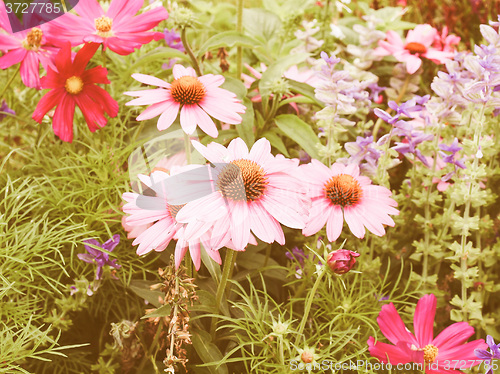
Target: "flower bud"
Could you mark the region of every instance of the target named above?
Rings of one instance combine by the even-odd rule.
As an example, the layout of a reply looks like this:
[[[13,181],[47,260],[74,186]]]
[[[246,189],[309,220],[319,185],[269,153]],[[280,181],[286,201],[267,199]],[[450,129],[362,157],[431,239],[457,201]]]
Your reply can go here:
[[[330,268],[334,273],[339,274],[344,274],[350,271],[353,267],[356,262],[355,257],[361,256],[359,253],[348,250],[342,249],[338,249],[340,250],[333,251],[328,255],[327,259],[327,263]]]

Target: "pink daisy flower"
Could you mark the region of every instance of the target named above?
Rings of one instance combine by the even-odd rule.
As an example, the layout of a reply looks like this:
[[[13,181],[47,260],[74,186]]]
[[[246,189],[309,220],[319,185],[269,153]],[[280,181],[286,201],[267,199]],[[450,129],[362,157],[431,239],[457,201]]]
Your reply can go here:
[[[142,83],[160,87],[159,89],[125,92],[126,95],[140,97],[127,103],[126,105],[152,105],[137,117],[138,121],[150,119],[160,115],[157,126],[160,131],[164,130],[170,127],[176,118],[180,108],[180,123],[183,130],[188,134],[193,134],[197,125],[206,133],[213,138],[218,137],[218,130],[210,116],[229,124],[241,124],[242,118],[236,113],[244,113],[246,108],[237,99],[235,94],[219,87],[224,81],[224,76],[209,74],[197,77],[193,68],[186,68],[176,63],[173,68],[174,81],[169,83],[152,76],[141,74],[133,74],[132,77]]]
[[[103,10],[100,4],[95,0],[80,0],[74,9],[80,16],[71,13],[67,13],[49,23],[50,31],[53,35],[57,35],[59,39],[70,41],[73,46],[88,42],[102,43],[104,49],[108,48],[115,53],[122,55],[127,55],[153,40],[161,40],[165,35],[161,32],[152,32],[148,31],[155,27],[163,20],[168,19],[168,11],[162,7],[158,7],[135,16],[143,5],[144,0],[112,0],[107,11]]]
[[[79,107],[91,132],[103,127],[107,124],[106,113],[111,117],[116,117],[118,110],[118,103],[102,88],[96,85],[111,83],[107,78],[107,69],[99,66],[86,70],[87,65],[99,47],[97,43],[89,43],[82,47],[72,60],[71,49],[69,42],[58,52],[55,62],[58,71],[48,68],[46,76],[41,78],[41,88],[50,90],[39,102],[31,118],[41,124],[45,114],[56,105],[56,109],[53,119],[53,132],[65,142],[73,142],[73,122],[75,107]]]
[[[436,297],[432,294],[421,297],[417,304],[414,316],[414,324],[415,336],[406,328],[393,303],[383,306],[377,321],[384,336],[394,345],[378,342],[370,336],[368,341],[369,351],[372,356],[378,358],[381,362],[394,364],[414,362],[424,364],[426,373],[451,373],[462,373],[460,371],[449,369],[451,360],[465,360],[468,364],[475,362],[474,366],[480,363],[474,353],[474,349],[486,349],[488,346],[483,339],[476,340],[466,343],[467,339],[474,334],[474,329],[466,322],[455,323],[445,329],[434,338],[433,329],[436,307]]]
[[[55,68],[52,60],[59,49],[53,46],[47,39],[47,29],[45,25],[13,33],[7,17],[0,18],[0,26],[4,28],[7,34],[1,34],[0,41],[0,51],[6,52],[0,59],[0,69],[6,69],[20,62],[20,73],[23,83],[28,87],[40,89],[40,76],[39,71],[41,62],[44,69]],[[4,3],[0,1],[0,14],[6,12]]]
[[[355,164],[344,165],[336,162],[329,168],[314,158],[311,163],[301,166],[302,171],[310,187],[308,193],[313,202],[309,214],[309,218],[305,227],[302,232],[306,236],[313,235],[323,228],[326,222],[326,229],[328,240],[333,243],[340,235],[343,227],[344,217],[353,235],[359,238],[363,238],[365,234],[365,227],[371,232],[378,236],[382,236],[386,233],[383,224],[391,226],[395,224],[389,214],[398,215],[399,211],[394,208],[398,204],[390,197],[393,193],[386,187],[371,185],[371,180],[367,177],[359,175],[359,166]]]
[[[407,71],[411,75],[418,70],[422,63],[421,57],[424,57],[438,64],[442,64],[448,59],[453,58],[454,52],[447,50],[443,51],[432,47],[435,41],[438,37],[438,33],[436,29],[427,24],[416,26],[414,30],[409,31],[405,41],[402,40],[398,33],[391,30],[386,33],[386,41],[379,41],[379,47],[375,49],[375,53],[379,56],[386,56],[391,55],[395,57],[398,61],[406,63]]]
[[[164,251],[172,239],[177,240],[175,251],[175,263],[178,268],[188,249],[196,269],[200,269],[201,261],[201,243],[209,256],[218,263],[222,264],[218,249],[229,243],[225,242],[219,247],[215,248],[210,243],[210,225],[192,219],[188,225],[180,222],[175,218],[183,205],[171,205],[167,196],[166,185],[165,181],[172,176],[194,168],[199,168],[201,165],[190,165],[185,167],[173,167],[170,174],[160,170],[152,172],[150,176],[139,175],[140,180],[148,187],[153,190],[154,194],[123,193],[123,199],[127,202],[122,209],[126,213],[130,215],[126,217],[124,227],[132,232],[136,238],[132,244],[138,245],[137,254],[142,255],[146,254],[153,250],[158,251]],[[185,230],[192,225],[195,231],[200,229],[205,233],[195,240],[186,240]]]
[[[299,173],[297,160],[289,160],[282,157],[274,157],[271,153],[271,145],[265,137],[257,141],[250,151],[241,138],[236,138],[226,147],[214,142],[205,147],[200,142],[192,141],[194,147],[208,160],[216,166],[212,172],[213,192],[193,202],[188,203],[179,211],[177,219],[182,222],[188,222],[194,217],[202,221],[214,223],[211,242],[213,246],[218,246],[220,242],[230,239],[236,250],[244,250],[251,237],[251,231],[264,242],[271,243],[275,241],[283,245],[286,241],[280,224],[293,228],[303,228],[306,220],[308,201],[301,181],[291,175]],[[193,238],[201,235],[203,231],[188,230],[187,236]]]

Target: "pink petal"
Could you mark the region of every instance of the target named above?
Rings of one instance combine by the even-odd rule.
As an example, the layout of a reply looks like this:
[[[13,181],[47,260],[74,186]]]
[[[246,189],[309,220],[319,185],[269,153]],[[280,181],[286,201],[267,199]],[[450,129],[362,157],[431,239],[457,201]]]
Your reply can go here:
[[[0,69],[5,69],[20,62],[25,58],[27,54],[27,50],[23,48],[18,48],[6,53],[6,54],[1,57],[0,58]]]
[[[343,214],[342,210],[340,206],[333,206],[330,211],[330,214],[328,218],[327,225],[327,236],[329,241],[332,242],[336,241],[340,235],[342,231],[344,220]]]
[[[261,165],[270,158],[271,154],[271,146],[269,141],[265,138],[262,138],[255,142],[250,151],[248,155],[248,158],[253,161],[260,165]]]
[[[391,343],[396,344],[400,341],[406,342],[410,344],[414,344],[418,347],[418,343],[415,337],[406,328],[393,303],[383,305],[381,311],[377,319],[381,331],[384,335]]]
[[[224,76],[220,75],[216,75],[209,74],[198,77],[199,81],[202,82],[205,87],[205,88],[209,89],[213,87],[217,87],[221,85],[225,80]]]
[[[201,252],[200,243],[198,242],[196,243],[189,243],[189,249],[192,261],[195,266],[196,271],[200,270],[201,262]]]
[[[478,360],[474,353],[474,349],[487,349],[488,346],[483,339],[479,339],[474,341],[448,348],[445,350],[439,350],[437,360],[444,363],[447,360]]]
[[[170,108],[171,104],[168,100],[163,102],[157,103],[152,105],[145,110],[137,117],[137,121],[147,120],[155,117],[163,113],[166,109]]]
[[[264,208],[259,201],[251,203],[249,206],[250,212],[250,227],[252,231],[258,238],[267,243],[272,243],[276,237],[281,237],[283,231],[280,225]]]
[[[167,107],[166,107],[164,112],[163,112],[159,118],[157,125],[158,130],[161,131],[168,129],[176,119],[179,109],[180,104],[173,101],[168,101],[165,103],[171,105]]]
[[[379,341],[375,343],[375,340],[371,335],[368,341],[369,351],[371,356],[375,357],[381,361],[381,362],[388,363],[388,362],[394,365],[401,363],[405,363],[410,362],[410,358],[396,346],[380,342]]]
[[[157,86],[165,88],[170,88],[170,84],[163,80],[150,75],[135,73],[136,74],[132,74],[132,78],[142,83],[149,85]]]
[[[90,19],[95,19],[100,17],[104,15],[104,11],[96,0],[82,0],[84,1],[79,1],[75,8],[76,11],[85,18]]]
[[[208,135],[214,138],[218,137],[218,131],[216,126],[212,119],[199,107],[198,107],[193,110],[193,114],[195,118],[196,123],[200,128],[202,130]]]
[[[236,202],[231,205],[229,210],[231,219],[230,231],[231,235],[231,239],[235,247],[239,250],[243,250],[247,245],[249,241],[250,235],[250,226],[249,211],[248,206],[246,202]]]
[[[433,327],[436,309],[436,298],[434,294],[429,294],[423,296],[418,302],[416,308],[414,316],[414,328],[416,337],[419,343],[419,347],[423,347],[431,342],[433,338]]]
[[[189,134],[193,134],[196,129],[196,116],[195,112],[197,109],[197,105],[195,104],[193,105],[185,105],[181,108],[180,117],[180,122],[181,126],[185,133]]]
[[[300,202],[294,201],[289,198],[292,196],[286,196],[268,189],[268,191],[260,200],[267,211],[278,221],[284,225],[293,228],[304,229],[307,217],[300,214],[303,207],[299,206]]]
[[[173,72],[174,79],[178,79],[182,77],[183,76],[190,76],[197,77],[195,70],[192,68],[186,68],[180,64],[176,64],[173,68]]]
[[[330,208],[328,202],[324,199],[319,198],[313,200],[309,215],[308,221],[305,227],[302,231],[302,234],[306,236],[310,236],[317,233],[319,231],[324,227],[329,217],[330,212]],[[335,240],[332,240],[329,238],[330,242]],[[343,224],[343,216],[342,219]]]
[[[246,159],[247,159],[249,154],[247,145],[246,144],[241,138],[234,138],[230,143],[227,148],[228,153],[231,160]]]
[[[348,206],[344,208],[344,216],[345,220],[354,236],[355,236],[361,239],[364,238],[365,232],[365,228],[363,225],[363,221],[354,207]]]
[[[474,328],[466,322],[459,322],[451,325],[444,329],[432,342],[433,345],[444,351],[456,345],[462,344],[469,338],[474,334]]]
[[[193,140],[192,143],[193,147],[205,158],[213,163],[222,163],[227,153],[227,151],[225,147],[218,143],[213,142],[206,146],[203,145],[197,141]]]
[[[61,140],[68,142],[72,142],[73,138],[73,120],[75,108],[75,102],[69,93],[63,96],[61,103],[57,107],[54,114],[52,126],[55,134],[60,137]]]

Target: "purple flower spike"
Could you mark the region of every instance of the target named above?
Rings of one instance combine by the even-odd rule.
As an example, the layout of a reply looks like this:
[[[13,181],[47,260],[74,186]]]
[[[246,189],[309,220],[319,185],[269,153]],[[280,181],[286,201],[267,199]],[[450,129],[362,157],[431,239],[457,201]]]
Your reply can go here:
[[[85,248],[88,253],[81,253],[77,255],[79,259],[85,262],[89,263],[93,263],[97,265],[96,274],[96,280],[100,280],[102,276],[103,268],[106,264],[116,269],[121,268],[121,265],[116,264],[116,259],[109,261],[109,254],[93,247],[97,247],[109,252],[112,252],[117,245],[119,244],[121,235],[117,234],[103,244],[100,244],[97,240],[93,239],[84,240]]]
[[[445,144],[440,144],[439,147],[441,149],[440,154],[443,159],[443,161],[447,163],[452,164],[460,168],[465,169],[466,167],[462,160],[457,160],[457,153],[463,148],[459,146],[458,140],[456,137],[450,146],[449,146]],[[452,153],[448,155],[441,151],[450,152]]]
[[[326,52],[322,51],[320,55],[323,60],[328,64],[332,66],[340,62],[340,58],[336,58],[334,54],[330,57],[328,57],[328,55]]]

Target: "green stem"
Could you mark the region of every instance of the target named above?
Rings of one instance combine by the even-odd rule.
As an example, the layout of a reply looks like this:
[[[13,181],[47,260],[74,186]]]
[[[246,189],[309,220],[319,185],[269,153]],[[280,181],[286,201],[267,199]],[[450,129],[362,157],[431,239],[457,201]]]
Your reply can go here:
[[[467,237],[469,236],[469,227],[467,226],[466,229],[462,229],[461,240],[461,268],[462,274],[466,274],[468,268],[467,263],[468,254],[466,252]],[[474,137],[475,148],[476,152],[479,150],[482,125],[486,104],[483,104],[479,115],[479,119],[476,124],[475,128]],[[464,211],[464,223],[467,225],[469,218],[471,204],[472,192],[475,182],[476,182],[474,176],[470,181],[468,192],[468,199],[467,199]],[[462,302],[465,302],[467,298],[467,289],[464,277],[461,280],[461,296]],[[474,173],[477,172],[479,162],[479,158],[475,155],[472,167],[471,169]],[[468,316],[468,312],[466,308],[462,308],[463,321],[466,321]]]
[[[181,40],[183,45],[191,60],[193,67],[195,70],[198,76],[201,76],[202,74],[199,64],[188,42],[186,32],[186,28],[183,28],[181,32]]]
[[[243,0],[238,0],[237,5],[237,21],[236,30],[241,33],[243,29],[242,25],[243,5]],[[237,74],[236,78],[239,80],[241,79],[242,71],[242,47],[238,45],[237,50]]]
[[[0,94],[0,104],[2,100],[3,99],[4,95],[11,84],[17,75],[20,69],[20,63],[10,78],[6,85],[3,89]]]
[[[106,53],[104,47],[104,43],[102,46],[101,52],[101,56],[104,69],[105,67],[106,69],[107,62]]]
[[[186,155],[186,160],[188,165],[191,164],[191,141],[190,143],[189,135],[184,132],[184,143]]]
[[[225,292],[228,279],[233,267],[234,267],[235,259],[234,250],[227,248],[225,258],[223,272],[220,281],[218,285],[216,296],[216,306],[219,310],[218,311],[220,312],[220,307],[224,293]],[[214,317],[211,324],[211,335],[215,338],[216,325],[217,319]]]
[[[305,307],[304,314],[300,323],[296,340],[296,345],[301,338],[307,321],[312,304],[314,298],[317,290],[320,284],[322,278],[328,268],[327,266],[323,266],[320,271],[311,291],[308,296]]]
[[[158,342],[162,331],[163,321],[160,321],[156,332],[153,340],[148,350],[141,361],[137,370],[138,373],[142,372],[142,370],[144,366],[149,358],[152,358],[153,349],[158,346]]]

